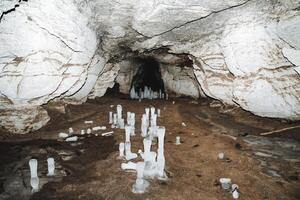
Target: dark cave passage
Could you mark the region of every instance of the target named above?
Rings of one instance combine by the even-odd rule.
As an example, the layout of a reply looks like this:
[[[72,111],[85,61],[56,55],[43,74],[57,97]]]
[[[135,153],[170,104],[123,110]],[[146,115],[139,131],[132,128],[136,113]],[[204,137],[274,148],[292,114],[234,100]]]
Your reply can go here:
[[[144,90],[144,87],[149,87],[152,91],[159,92],[159,91],[164,92],[164,84],[163,80],[161,76],[160,67],[159,63],[154,59],[152,58],[139,58],[139,62],[141,63],[137,72],[133,78],[130,88],[134,87],[135,91],[139,91]]]

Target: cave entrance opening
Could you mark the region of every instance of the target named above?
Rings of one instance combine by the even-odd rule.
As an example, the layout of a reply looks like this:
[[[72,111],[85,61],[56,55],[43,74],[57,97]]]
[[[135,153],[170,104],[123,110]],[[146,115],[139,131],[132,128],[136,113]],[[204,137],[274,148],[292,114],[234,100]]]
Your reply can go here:
[[[156,93],[165,93],[164,82],[161,75],[160,66],[159,62],[152,58],[138,58],[138,60],[140,64],[135,75],[134,75],[132,80],[130,89],[130,93],[132,93],[133,89],[138,93],[145,92],[145,89],[149,90]]]

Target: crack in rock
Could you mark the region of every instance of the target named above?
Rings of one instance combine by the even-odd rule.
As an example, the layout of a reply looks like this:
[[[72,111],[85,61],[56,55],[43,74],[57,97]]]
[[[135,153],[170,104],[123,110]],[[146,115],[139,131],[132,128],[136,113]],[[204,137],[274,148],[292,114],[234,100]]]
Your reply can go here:
[[[213,11],[209,14],[205,16],[199,18],[186,22],[185,23],[174,27],[170,29],[160,33],[152,35],[153,36],[146,36],[134,29],[137,33],[143,36],[148,38],[148,39],[159,36],[163,35],[172,31],[176,29],[178,29],[192,23],[202,20],[211,16],[214,14],[220,13],[221,12],[226,11],[230,9],[240,7],[245,5],[252,1],[253,0],[248,0],[242,3],[237,5],[231,6],[227,8],[222,9],[217,11]]]
[[[0,24],[2,20],[2,19],[4,16],[5,15],[16,10],[17,7],[19,7],[21,2],[28,2],[28,0],[18,0],[18,3],[13,6],[14,7],[10,9],[2,12],[0,16]]]

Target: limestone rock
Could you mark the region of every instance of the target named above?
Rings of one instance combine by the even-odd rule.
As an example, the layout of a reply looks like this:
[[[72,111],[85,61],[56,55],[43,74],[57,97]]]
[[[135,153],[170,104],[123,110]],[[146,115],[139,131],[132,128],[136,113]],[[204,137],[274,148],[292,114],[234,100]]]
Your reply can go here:
[[[23,134],[39,129],[47,124],[47,123],[50,119],[48,115],[47,111],[40,107],[25,107],[21,106],[18,108],[14,107],[11,109],[5,108],[7,109],[0,109],[0,126],[3,127],[10,132]]]
[[[114,65],[109,63],[105,65],[104,72],[102,72],[100,76],[98,76],[96,83],[93,88],[88,97],[88,98],[92,99],[96,97],[100,97],[104,95],[107,89],[107,88],[111,88],[114,86],[116,77],[118,75],[119,69],[120,69],[118,65],[114,66]]]
[[[179,96],[183,95],[186,96],[190,96],[195,98],[199,98],[201,95],[200,96],[199,86],[197,82],[194,77],[193,69],[191,68],[184,67],[184,68],[172,66],[164,65],[161,68],[162,77],[164,81],[164,84],[165,88],[168,92],[170,91],[175,93]]]
[[[121,93],[128,94],[131,88],[131,83],[135,74],[136,74],[139,67],[140,67],[139,63],[135,62],[132,58],[131,60],[125,61],[118,63],[120,70],[117,77],[116,76],[116,81],[119,85],[119,89]]]
[[[240,106],[244,109],[261,116],[292,119],[300,119],[299,63],[300,37],[300,23],[299,0],[291,1],[277,0],[271,1],[249,0],[189,0],[163,0],[159,1],[151,0],[138,1],[132,0],[96,0],[92,1],[80,0],[73,1],[67,0],[30,1],[1,0],[0,7],[0,93],[1,125],[14,132],[27,132],[41,127],[49,118],[40,106],[52,100],[68,103],[82,103],[88,98],[93,98],[104,95],[106,89],[118,82],[122,92],[128,92],[138,64],[131,61],[134,57],[151,57],[160,63],[167,89],[172,90],[180,94],[188,94],[196,97],[205,95],[229,104]],[[188,60],[190,69],[179,70]],[[30,117],[29,110],[34,113]],[[21,107],[27,108],[22,112]]]
[[[3,120],[0,124],[13,132],[26,132],[40,128],[49,120],[47,113],[37,106],[47,103],[50,99],[61,98],[67,95],[71,95],[80,90],[85,83],[87,78],[87,72],[96,50],[97,44],[96,34],[87,26],[88,22],[86,17],[81,14],[76,6],[68,1],[43,1],[33,0],[29,2],[19,1],[19,5],[15,10],[3,15],[0,25],[0,95],[1,107]],[[1,2],[1,10],[5,10],[9,6],[2,7],[3,2]],[[16,122],[15,128],[11,127],[14,119]],[[19,108],[25,107],[24,112]],[[33,114],[31,115],[28,110],[32,110]],[[4,1],[6,6],[8,1]]]

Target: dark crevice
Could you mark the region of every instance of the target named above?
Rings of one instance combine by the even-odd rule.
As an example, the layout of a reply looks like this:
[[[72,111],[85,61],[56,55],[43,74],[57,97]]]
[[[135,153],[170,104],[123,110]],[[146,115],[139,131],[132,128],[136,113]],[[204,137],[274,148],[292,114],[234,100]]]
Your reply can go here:
[[[141,64],[136,74],[133,78],[131,86],[131,88],[134,87],[136,92],[137,91],[144,90],[145,85],[147,87],[152,89],[152,91],[157,91],[158,93],[160,89],[163,93],[164,91],[164,84],[163,80],[161,76],[160,67],[159,63],[154,59],[152,58],[139,58],[137,59]]]
[[[18,4],[16,4],[13,8],[3,12],[2,13],[0,17],[0,21],[1,23],[2,19],[4,16],[5,15],[15,11],[18,6],[19,8],[20,4],[19,3],[24,2],[28,2],[28,0],[19,0],[18,3]]]

